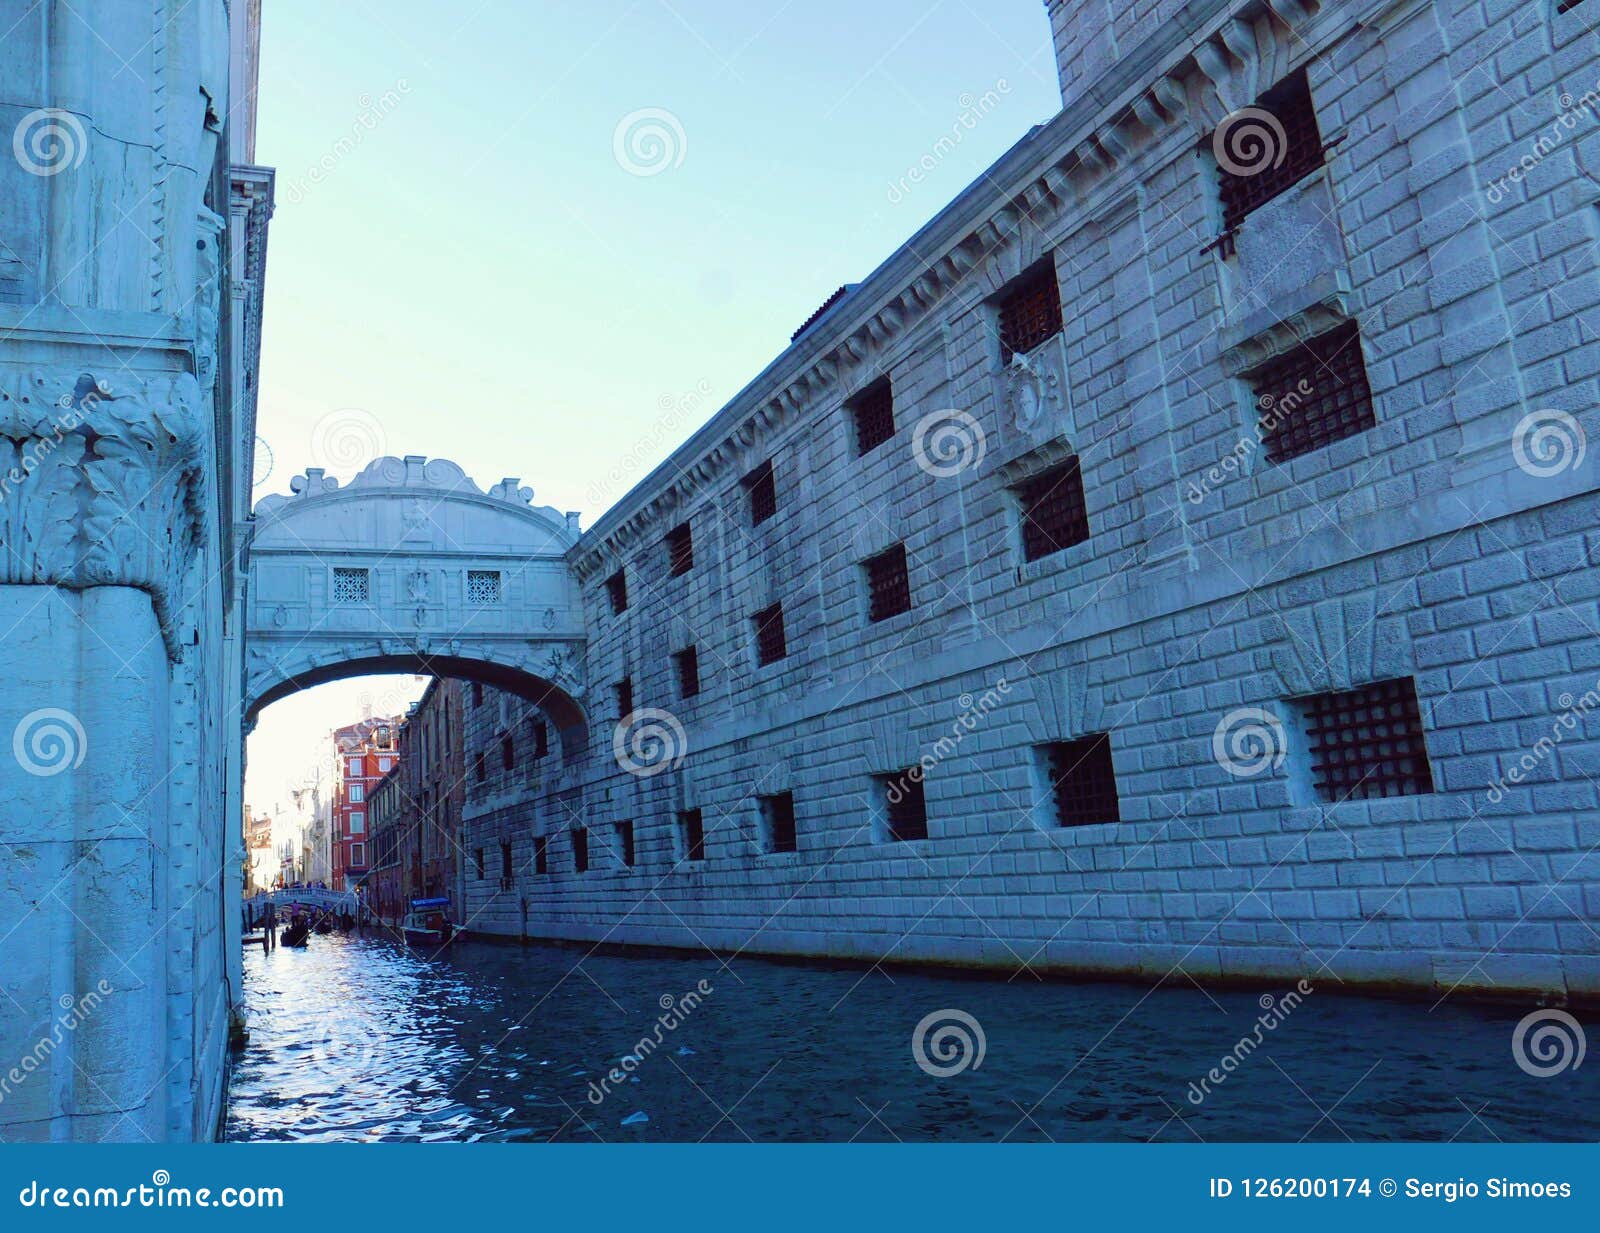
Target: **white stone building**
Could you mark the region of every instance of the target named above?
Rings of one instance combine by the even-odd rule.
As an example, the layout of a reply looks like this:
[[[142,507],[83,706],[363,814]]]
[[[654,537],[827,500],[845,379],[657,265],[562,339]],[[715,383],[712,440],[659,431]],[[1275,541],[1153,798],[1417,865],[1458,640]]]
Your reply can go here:
[[[496,690],[467,710],[469,927],[599,941],[1208,979],[1315,977],[1374,986],[1579,997],[1600,994],[1600,714],[1597,270],[1600,122],[1595,6],[1489,0],[1059,0],[1050,4],[1065,106],[805,329],[746,389],[585,533],[567,557],[584,594],[586,728],[557,741],[535,708]]]

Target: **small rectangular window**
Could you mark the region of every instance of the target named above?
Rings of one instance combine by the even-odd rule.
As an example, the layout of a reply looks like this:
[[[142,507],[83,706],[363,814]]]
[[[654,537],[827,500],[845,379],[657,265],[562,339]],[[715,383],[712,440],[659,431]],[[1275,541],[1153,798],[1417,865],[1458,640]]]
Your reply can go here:
[[[787,654],[786,635],[783,612],[781,603],[776,603],[755,614],[753,621],[758,665],[765,666],[785,658]]]
[[[1079,459],[1075,456],[1066,462],[1027,480],[1016,488],[1020,511],[1024,560],[1033,561],[1087,540],[1089,536],[1086,502]]]
[[[884,798],[884,814],[888,840],[899,842],[924,839],[928,836],[924,789],[921,767],[913,767],[891,776],[881,777],[880,784]]]
[[[474,866],[476,878],[481,880],[486,876],[485,871],[485,858],[484,849],[480,847],[474,850]]]
[[[1253,105],[1230,114],[1205,142],[1216,158],[1225,233],[1231,235],[1250,214],[1289,189],[1325,162],[1325,153],[1306,73],[1301,69],[1266,92]]]
[[[501,736],[500,747],[502,766],[504,770],[512,770],[515,765],[515,748],[513,736],[509,732]]]
[[[1312,774],[1320,799],[1331,802],[1433,793],[1434,787],[1413,679],[1401,678],[1299,700],[1305,717]]]
[[[513,872],[512,844],[508,841],[501,841],[500,845],[501,863],[501,875],[502,881],[508,883],[512,880]]]
[[[474,682],[472,686],[472,703],[474,707],[482,707],[484,700],[484,693],[482,684],[478,682]]]
[[[364,833],[365,827],[365,811],[351,811],[348,816],[348,830],[350,835],[356,835]]]
[[[702,811],[698,808],[681,812],[678,816],[682,857],[685,861],[700,862],[706,860]]]
[[[998,301],[998,324],[1003,362],[1009,364],[1015,354],[1027,354],[1063,331],[1063,312],[1054,263],[1051,259],[1036,270],[1023,274],[1004,290]]]
[[[587,828],[573,828],[571,832],[575,871],[580,874],[587,872],[589,865],[588,836]]]
[[[348,801],[351,803],[361,803],[365,798],[365,789],[363,784],[357,783],[352,783],[348,789]]]
[[[606,579],[606,587],[613,616],[620,614],[628,608],[628,592],[625,572],[622,568]]]
[[[895,430],[892,389],[889,378],[885,376],[874,382],[854,397],[848,405],[854,424],[857,456],[864,456],[893,437]]]
[[[788,853],[797,851],[797,835],[793,795],[790,791],[758,797],[765,835],[767,851],[773,853]]]
[[[864,564],[869,602],[869,621],[877,622],[911,610],[911,601],[906,552],[903,542],[867,560]]]
[[[530,719],[530,723],[533,751],[533,758],[537,760],[546,756],[549,752],[548,735],[548,728],[544,721],[537,719]]]
[[[690,524],[686,522],[672,529],[664,539],[668,552],[669,575],[678,576],[687,573],[693,568],[694,556],[692,533]]]
[[[335,567],[333,571],[333,601],[337,604],[363,604],[369,602],[369,570],[361,568],[349,568]]]
[[[480,751],[476,754],[474,768],[476,781],[483,782],[487,776],[487,768],[486,757],[484,753]]]
[[[1298,344],[1250,375],[1259,417],[1258,429],[1269,462],[1279,462],[1309,453],[1377,426],[1357,323],[1352,321],[1318,337]]]
[[[685,699],[692,698],[700,692],[700,682],[697,649],[691,646],[673,655],[681,696]]]
[[[773,516],[777,508],[775,481],[772,460],[765,461],[746,475],[742,482],[747,492],[752,526],[760,525]]]
[[[636,863],[634,822],[630,820],[617,823],[617,847],[622,864],[627,867],[632,867]]]
[[[468,570],[467,575],[467,603],[474,605],[498,605],[501,600],[501,575],[499,571],[477,570]]]
[[[1056,823],[1061,826],[1077,826],[1120,821],[1119,801],[1108,734],[1096,734],[1071,741],[1052,743],[1043,750],[1050,785]]]
[[[631,678],[623,678],[614,684],[614,690],[617,703],[619,717],[625,718],[634,712],[634,698]]]
[[[544,835],[534,836],[534,872],[539,875],[544,875],[548,873],[548,837]]]

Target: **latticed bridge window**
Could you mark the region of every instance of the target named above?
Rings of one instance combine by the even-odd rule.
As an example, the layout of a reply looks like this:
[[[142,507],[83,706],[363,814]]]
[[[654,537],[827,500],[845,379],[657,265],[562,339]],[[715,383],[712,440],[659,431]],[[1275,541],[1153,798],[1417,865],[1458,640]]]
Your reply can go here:
[[[1282,462],[1375,427],[1376,418],[1357,325],[1353,320],[1321,336],[1296,344],[1290,351],[1257,370],[1251,377],[1259,419],[1258,430],[1270,462]]]
[[[1065,462],[1026,480],[1015,489],[1020,509],[1022,544],[1025,561],[1033,561],[1087,540],[1090,534],[1085,495],[1079,459],[1075,456]]]
[[[1120,808],[1108,734],[1095,734],[1071,741],[1057,742],[1043,747],[1057,825],[1073,826],[1120,822]]]
[[[1434,788],[1414,682],[1411,678],[1398,678],[1343,691],[1320,694],[1301,700],[1306,722],[1313,778],[1320,798],[1332,802],[1433,793]]]
[[[362,568],[347,568],[335,567],[333,571],[333,601],[337,604],[358,604],[370,602],[369,571]]]
[[[1040,269],[1024,274],[1005,290],[998,302],[998,323],[1003,363],[1009,363],[1016,353],[1026,354],[1063,331],[1063,315],[1054,261],[1047,261]]]
[[[467,600],[470,605],[497,605],[501,599],[501,575],[499,571],[481,570],[468,570],[467,575]]]

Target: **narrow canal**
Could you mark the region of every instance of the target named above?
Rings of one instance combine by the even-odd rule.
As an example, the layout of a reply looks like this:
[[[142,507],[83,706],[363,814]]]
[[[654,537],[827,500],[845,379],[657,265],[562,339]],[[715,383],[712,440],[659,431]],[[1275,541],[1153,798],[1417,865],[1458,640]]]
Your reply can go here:
[[[1512,1035],[1525,1009],[1360,998],[1317,989],[1300,999],[1272,993],[996,978],[775,963],[757,958],[603,956],[565,947],[470,944],[434,960],[372,938],[314,937],[306,950],[247,951],[244,970],[251,1039],[233,1067],[228,1128],[231,1139],[330,1141],[427,1140],[1169,1140],[1600,1139],[1600,1064],[1537,1078],[1515,1064]],[[920,1023],[937,1011],[920,1060],[912,1049]],[[1198,1087],[1215,1068],[1223,1082]]]

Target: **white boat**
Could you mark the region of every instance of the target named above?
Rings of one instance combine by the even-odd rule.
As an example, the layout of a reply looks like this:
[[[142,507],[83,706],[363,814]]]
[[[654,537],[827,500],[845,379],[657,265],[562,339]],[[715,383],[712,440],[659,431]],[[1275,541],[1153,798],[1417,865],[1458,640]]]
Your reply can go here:
[[[401,929],[407,943],[414,946],[432,948],[448,945],[459,939],[465,930],[446,919],[445,910],[449,905],[449,900],[443,897],[412,900],[409,911],[402,920]]]

